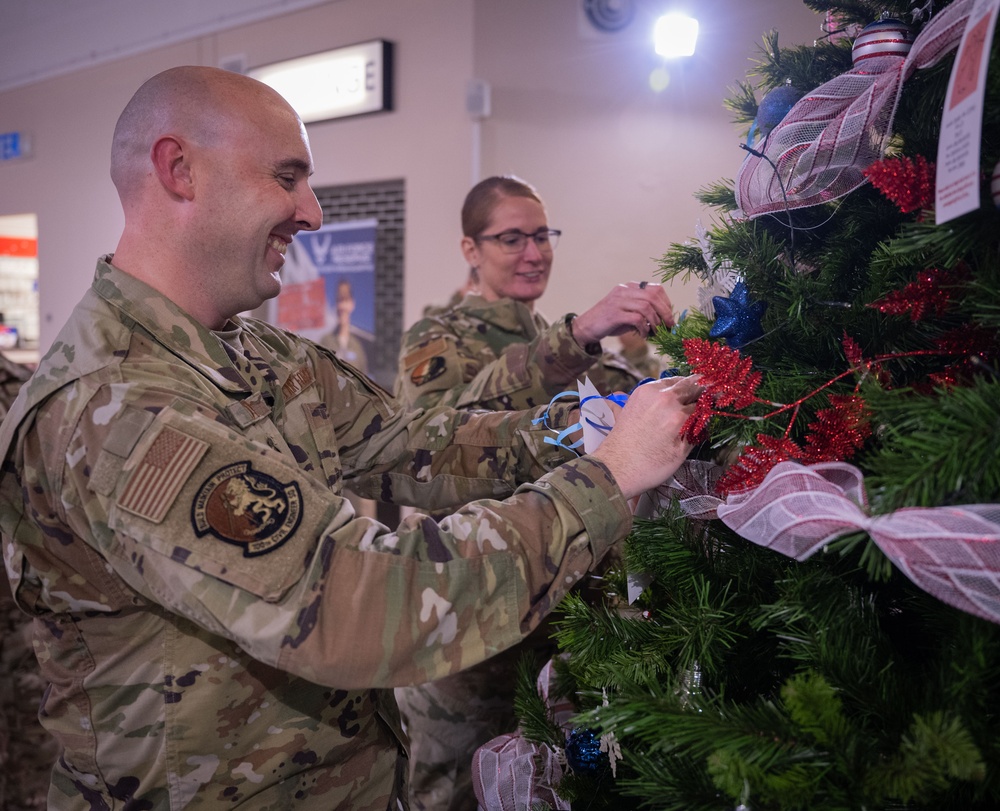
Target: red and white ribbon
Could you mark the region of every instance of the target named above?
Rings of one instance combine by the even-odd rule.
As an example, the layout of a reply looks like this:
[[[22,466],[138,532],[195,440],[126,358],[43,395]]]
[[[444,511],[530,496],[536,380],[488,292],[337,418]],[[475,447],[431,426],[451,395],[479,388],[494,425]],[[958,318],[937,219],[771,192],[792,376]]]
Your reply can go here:
[[[917,36],[906,58],[892,55],[864,59],[852,69],[804,95],[770,133],[760,149],[766,158],[750,153],[736,176],[736,201],[745,216],[752,218],[767,213],[817,205],[844,196],[865,182],[864,170],[884,155],[902,85],[917,69],[930,67],[959,45],[974,0],[957,0],[934,17]]]
[[[472,760],[473,786],[480,807],[486,811],[521,811],[535,807],[540,802],[548,803],[554,811],[570,811],[570,804],[558,796],[554,788],[562,779],[562,769],[558,755],[551,747],[536,744],[524,738],[517,732],[495,738],[478,748]]]
[[[982,504],[926,508],[905,508],[886,515],[869,516],[861,471],[846,463],[835,462],[804,466],[790,461],[776,465],[757,489],[731,495],[717,510],[718,517],[743,538],[801,561],[808,558],[834,538],[858,530],[865,530],[893,563],[918,586],[945,603],[1000,624],[1000,504]]]
[[[555,811],[570,811],[571,805],[557,795],[555,788],[563,778],[564,754],[546,745],[532,742],[517,732],[496,737],[477,749],[472,759],[473,790],[483,811],[519,811],[532,808],[541,802],[547,803]],[[551,659],[542,669],[536,681],[536,686],[554,722],[565,729],[571,729],[570,719],[575,712],[572,702],[552,692],[555,676],[553,664]]]

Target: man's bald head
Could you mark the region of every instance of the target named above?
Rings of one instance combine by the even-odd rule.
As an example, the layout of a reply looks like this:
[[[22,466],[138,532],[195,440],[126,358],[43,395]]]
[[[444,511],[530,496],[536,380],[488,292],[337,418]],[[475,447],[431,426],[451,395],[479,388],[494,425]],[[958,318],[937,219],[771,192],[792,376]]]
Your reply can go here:
[[[264,84],[243,75],[216,68],[200,66],[183,66],[169,69],[150,78],[138,89],[121,114],[114,132],[111,155],[111,177],[123,202],[141,187],[144,179],[151,174],[150,151],[154,142],[163,135],[174,135],[204,146],[215,146],[237,128],[249,125],[249,111],[261,112],[263,105],[278,106],[289,112],[291,108],[279,94]]]

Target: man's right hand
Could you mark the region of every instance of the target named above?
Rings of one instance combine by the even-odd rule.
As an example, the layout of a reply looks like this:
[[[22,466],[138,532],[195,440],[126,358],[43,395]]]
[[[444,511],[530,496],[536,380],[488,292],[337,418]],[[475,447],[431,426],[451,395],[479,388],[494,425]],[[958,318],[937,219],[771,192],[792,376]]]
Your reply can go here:
[[[685,460],[693,447],[680,434],[681,428],[694,410],[696,402],[705,388],[698,383],[698,375],[654,380],[636,387],[629,396],[625,406],[616,412],[614,427],[598,448],[590,455],[608,467],[626,498],[630,499],[667,481]]]

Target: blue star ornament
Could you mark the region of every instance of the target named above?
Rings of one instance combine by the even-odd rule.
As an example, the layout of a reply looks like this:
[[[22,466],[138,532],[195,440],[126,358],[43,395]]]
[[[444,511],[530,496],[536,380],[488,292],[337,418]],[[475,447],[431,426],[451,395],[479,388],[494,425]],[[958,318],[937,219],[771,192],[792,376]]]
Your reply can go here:
[[[763,301],[750,302],[748,290],[743,282],[737,282],[729,298],[714,296],[712,300],[717,318],[709,333],[711,338],[725,338],[728,346],[738,349],[764,335],[761,324],[761,319],[767,307],[767,303]]]

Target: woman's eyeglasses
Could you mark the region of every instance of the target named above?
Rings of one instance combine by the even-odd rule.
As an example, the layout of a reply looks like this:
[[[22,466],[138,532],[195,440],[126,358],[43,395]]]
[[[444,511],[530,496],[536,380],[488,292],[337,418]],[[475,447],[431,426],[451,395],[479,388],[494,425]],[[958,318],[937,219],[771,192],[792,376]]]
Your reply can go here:
[[[519,253],[525,250],[529,239],[533,240],[539,251],[543,253],[552,252],[562,231],[554,229],[542,229],[533,233],[528,234],[518,230],[510,230],[496,234],[479,236],[476,241],[487,240],[495,241],[503,252],[511,254]]]

